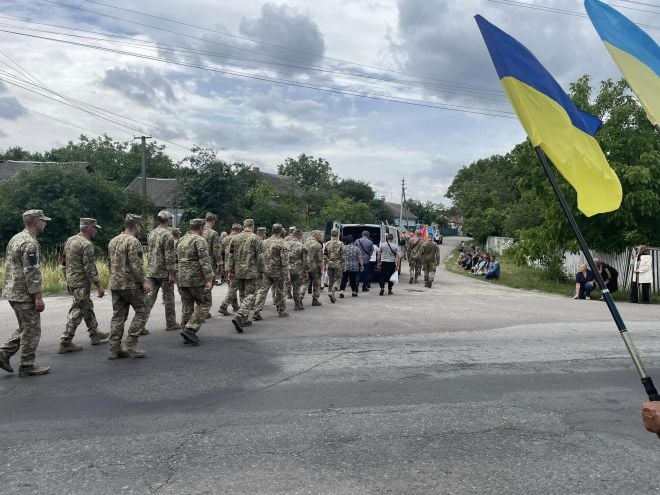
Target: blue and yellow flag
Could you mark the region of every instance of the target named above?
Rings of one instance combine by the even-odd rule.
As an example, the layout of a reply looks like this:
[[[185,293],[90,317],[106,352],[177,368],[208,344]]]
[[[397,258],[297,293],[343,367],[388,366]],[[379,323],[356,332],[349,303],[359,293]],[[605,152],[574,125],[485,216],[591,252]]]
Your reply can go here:
[[[650,121],[656,126],[660,126],[660,48],[656,42],[639,27],[618,11],[598,0],[585,0],[585,7],[592,22],[601,39],[630,86],[642,105]]]
[[[599,145],[593,136],[602,123],[599,119],[578,109],[551,75],[526,48],[512,37],[487,21],[477,14],[476,20],[501,81],[518,117],[534,147],[539,146],[552,161],[558,170],[577,192],[578,208],[587,216],[619,209],[622,198],[622,188],[616,173],[611,169]]]

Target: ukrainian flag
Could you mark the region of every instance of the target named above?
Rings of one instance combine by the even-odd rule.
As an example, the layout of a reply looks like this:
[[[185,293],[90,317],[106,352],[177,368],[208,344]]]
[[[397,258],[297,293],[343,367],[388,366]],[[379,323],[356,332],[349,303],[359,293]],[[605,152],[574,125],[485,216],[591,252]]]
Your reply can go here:
[[[550,74],[527,49],[513,38],[478,15],[476,20],[502,83],[518,117],[534,147],[540,147],[564,177],[577,192],[578,208],[587,216],[619,209],[622,198],[622,189],[616,173],[611,169],[599,145],[593,136],[602,123],[598,118],[578,110],[568,96]]]
[[[585,6],[588,14],[596,30],[630,86],[644,108],[649,119],[655,126],[660,126],[660,47],[652,38],[626,17],[611,7],[598,0],[585,0]]]

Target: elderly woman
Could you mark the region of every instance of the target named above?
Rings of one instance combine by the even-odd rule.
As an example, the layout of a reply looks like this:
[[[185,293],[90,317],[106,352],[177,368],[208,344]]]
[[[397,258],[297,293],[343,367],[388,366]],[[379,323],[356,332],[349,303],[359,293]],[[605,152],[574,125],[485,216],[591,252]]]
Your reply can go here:
[[[358,297],[358,278],[360,274],[364,269],[363,257],[358,246],[354,244],[354,240],[351,235],[347,235],[343,240],[345,245],[346,261],[346,269],[343,273],[340,285],[340,298],[344,298],[344,291],[349,281],[352,292],[352,297]]]
[[[589,300],[591,292],[596,286],[595,276],[592,271],[588,269],[586,264],[580,264],[576,275],[575,294],[572,299],[585,299]]]
[[[639,302],[640,294],[641,289],[641,302],[647,305],[650,301],[650,289],[652,281],[652,259],[649,248],[645,245],[641,245],[635,251],[632,259],[633,267],[633,278],[631,286],[631,302],[635,303]]]

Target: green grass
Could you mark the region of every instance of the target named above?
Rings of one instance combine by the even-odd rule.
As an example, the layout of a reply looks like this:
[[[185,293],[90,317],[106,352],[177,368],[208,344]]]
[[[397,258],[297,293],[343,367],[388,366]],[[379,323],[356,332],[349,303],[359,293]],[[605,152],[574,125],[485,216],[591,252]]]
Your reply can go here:
[[[571,298],[575,291],[575,283],[572,279],[558,280],[549,277],[546,271],[535,267],[517,265],[507,254],[498,255],[501,267],[500,280],[489,280],[488,283],[526,290],[535,290],[543,292],[558,294]],[[448,271],[471,278],[478,278],[457,265],[458,251],[453,251],[445,262],[445,267]],[[629,301],[629,291],[619,291],[613,294],[614,299],[618,301]],[[660,305],[660,294],[652,294],[651,303]],[[600,298],[600,291],[596,290],[592,294],[592,298]]]

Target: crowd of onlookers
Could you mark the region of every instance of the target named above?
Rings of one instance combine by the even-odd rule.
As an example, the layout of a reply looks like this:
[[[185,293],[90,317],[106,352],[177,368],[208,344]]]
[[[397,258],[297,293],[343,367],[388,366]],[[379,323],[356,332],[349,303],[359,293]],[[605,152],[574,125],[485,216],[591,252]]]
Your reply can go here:
[[[499,262],[494,254],[486,253],[482,253],[479,247],[474,244],[468,247],[463,240],[458,248],[459,254],[457,264],[466,271],[470,271],[473,275],[482,277],[488,280],[495,279],[499,279],[501,270]]]

